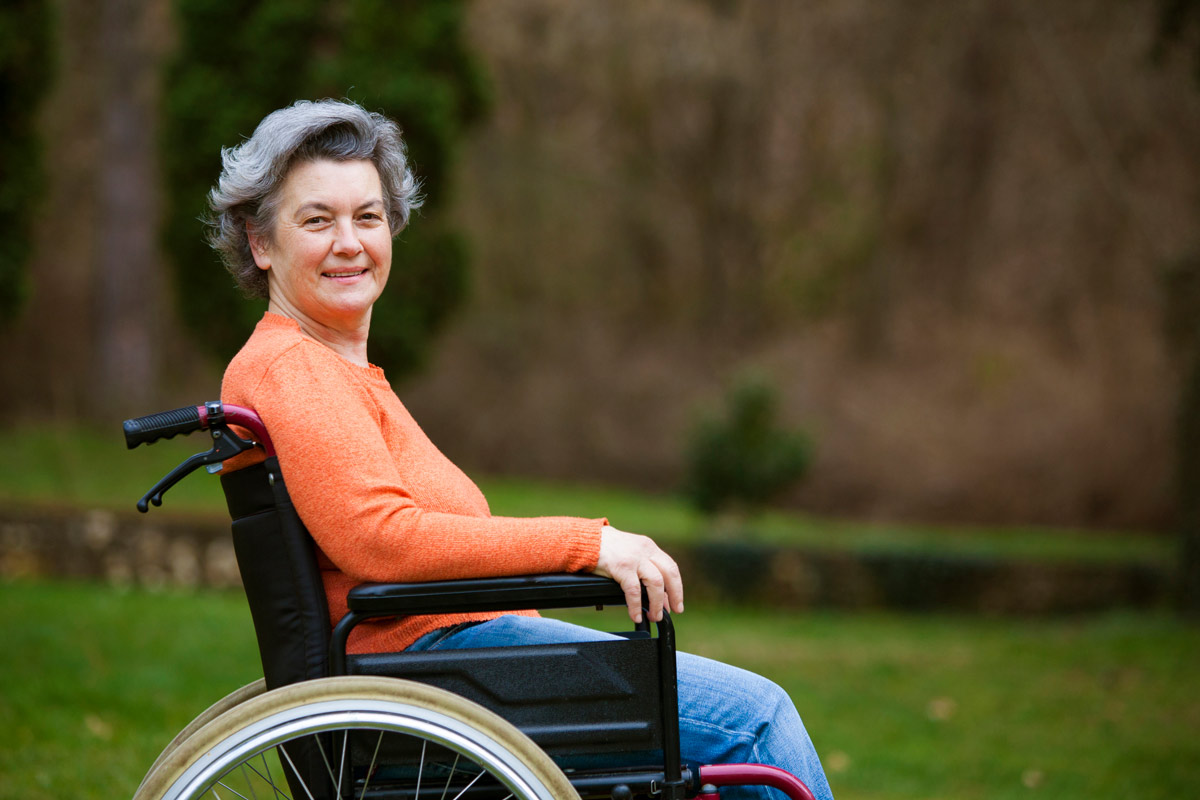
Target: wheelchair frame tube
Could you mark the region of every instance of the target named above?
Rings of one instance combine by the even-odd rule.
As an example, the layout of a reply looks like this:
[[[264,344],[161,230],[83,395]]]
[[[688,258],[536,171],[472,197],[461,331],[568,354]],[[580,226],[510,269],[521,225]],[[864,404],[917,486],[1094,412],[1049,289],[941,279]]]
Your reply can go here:
[[[702,786],[701,793],[696,800],[717,796],[705,790],[709,787],[743,786],[750,785],[767,786],[781,791],[791,800],[815,800],[813,794],[801,780],[790,772],[776,767],[759,764],[722,764],[700,766],[698,781]]]
[[[665,800],[682,800],[685,796],[685,782],[682,775],[682,769],[680,747],[675,635],[669,612],[664,607],[662,620],[657,622],[658,634],[660,693],[663,698],[675,698],[675,702],[661,702],[663,729],[664,767],[665,778],[662,795]]]
[[[213,425],[228,424],[236,425],[250,431],[254,440],[263,447],[265,453],[268,457],[276,455],[272,442],[261,419],[255,411],[244,407],[232,404],[213,404],[213,409],[207,404],[196,407],[199,415],[202,429],[206,429]],[[217,416],[212,412],[217,412],[222,419],[211,419],[210,416]]]

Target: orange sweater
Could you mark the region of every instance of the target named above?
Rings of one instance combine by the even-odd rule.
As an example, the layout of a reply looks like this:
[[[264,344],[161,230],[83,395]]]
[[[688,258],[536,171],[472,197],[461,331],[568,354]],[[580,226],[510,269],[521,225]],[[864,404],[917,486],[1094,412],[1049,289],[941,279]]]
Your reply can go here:
[[[224,373],[222,401],[256,409],[269,431],[294,505],[318,546],[332,622],[347,611],[346,594],[361,581],[416,581],[590,570],[597,564],[602,520],[565,517],[509,518],[491,516],[486,500],[474,483],[433,445],[393,392],[381,369],[356,365],[302,333],[296,321],[268,312]],[[351,652],[380,652],[403,649],[427,632],[459,622],[494,618],[496,613],[410,617],[366,623],[357,628],[349,641]],[[229,464],[232,469],[251,463],[243,461]]]

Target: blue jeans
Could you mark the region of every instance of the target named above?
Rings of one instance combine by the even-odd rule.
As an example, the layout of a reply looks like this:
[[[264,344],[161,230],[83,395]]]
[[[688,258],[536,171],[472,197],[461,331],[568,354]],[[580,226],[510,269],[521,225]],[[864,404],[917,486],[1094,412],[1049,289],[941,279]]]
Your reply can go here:
[[[832,800],[832,794],[818,756],[790,697],[778,685],[753,673],[712,660],[678,652],[677,662],[681,750],[684,761],[698,764],[761,763],[781,767],[802,779],[818,800]],[[408,650],[460,649],[618,639],[613,635],[551,619],[507,615],[487,622],[435,631],[420,638]],[[724,790],[725,800],[782,798],[775,790],[759,787]]]

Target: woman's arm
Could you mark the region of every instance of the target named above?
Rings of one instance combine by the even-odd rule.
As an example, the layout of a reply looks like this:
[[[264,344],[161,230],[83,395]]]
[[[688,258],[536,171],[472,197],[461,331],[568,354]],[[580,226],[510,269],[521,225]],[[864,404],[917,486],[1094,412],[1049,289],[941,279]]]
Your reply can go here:
[[[314,342],[302,341],[276,357],[241,398],[237,380],[230,381],[228,401],[254,406],[271,433],[294,504],[316,542],[338,568],[356,580],[389,581],[418,581],[593,569],[597,565],[603,521],[569,517],[519,518],[490,517],[479,490],[426,439],[389,389],[386,393],[396,407],[381,409],[377,392],[354,367]]]

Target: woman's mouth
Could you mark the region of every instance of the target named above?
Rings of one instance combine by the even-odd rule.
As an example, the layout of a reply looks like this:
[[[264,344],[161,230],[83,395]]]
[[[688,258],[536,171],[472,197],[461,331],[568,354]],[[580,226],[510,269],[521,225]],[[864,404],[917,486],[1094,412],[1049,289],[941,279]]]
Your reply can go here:
[[[322,277],[337,279],[347,279],[357,277],[366,273],[367,269],[361,269],[357,270],[353,270],[328,272],[322,272]]]

